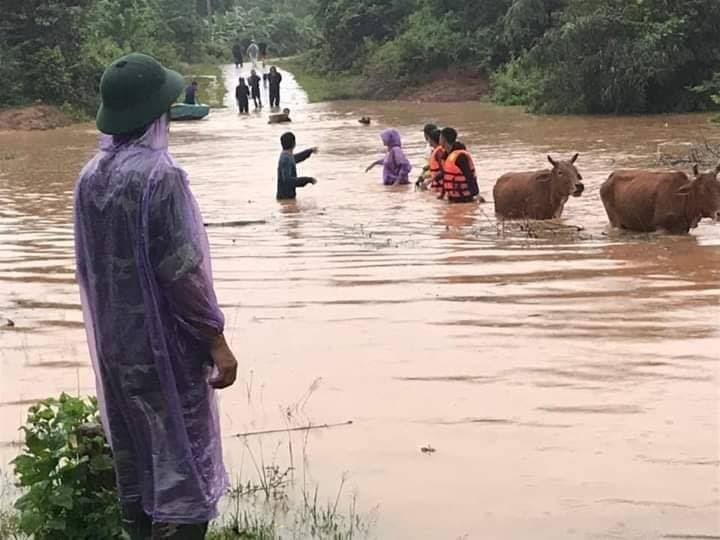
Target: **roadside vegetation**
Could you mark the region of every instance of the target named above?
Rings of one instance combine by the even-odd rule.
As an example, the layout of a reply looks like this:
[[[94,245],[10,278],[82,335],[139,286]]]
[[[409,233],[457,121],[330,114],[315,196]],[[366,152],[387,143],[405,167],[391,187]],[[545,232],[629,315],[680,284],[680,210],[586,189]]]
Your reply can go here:
[[[538,113],[620,114],[700,111],[720,107],[720,3],[715,0],[648,0],[627,2],[616,0],[399,0],[384,2],[373,0],[127,0],[9,0],[0,23],[0,77],[4,82],[0,107],[15,107],[38,101],[93,113],[97,105],[97,86],[104,67],[115,57],[135,50],[151,54],[169,66],[182,70],[184,65],[230,63],[231,47],[237,40],[245,48],[251,39],[267,43],[270,56],[279,57],[301,54],[289,64],[313,101],[355,98],[389,99],[437,80],[447,80],[447,94],[451,94],[458,72],[464,80],[475,78],[484,93],[487,87],[496,103],[521,106]]]
[[[16,107],[40,102],[94,115],[98,104],[98,84],[104,68],[114,59],[129,52],[141,52],[152,55],[168,66],[188,75],[198,74],[196,69],[187,65],[230,63],[232,45],[239,40],[245,47],[252,39],[267,43],[270,54],[293,54],[307,49],[314,40],[312,18],[301,0],[208,0],[193,2],[185,0],[6,0],[0,22],[0,77],[3,81],[3,91],[0,95],[0,108]],[[223,102],[215,95],[207,98],[209,103]]]
[[[111,452],[100,427],[97,403],[94,398],[80,399],[63,394],[58,399],[48,399],[30,408],[26,425],[22,428],[25,445],[13,463],[17,488],[8,478],[0,481],[0,540],[94,540],[101,538],[110,540],[122,538]],[[223,502],[221,517],[211,527],[208,540],[276,540],[283,539],[351,540],[369,538],[374,524],[374,512],[362,513],[358,511],[356,497],[347,493],[346,478],[341,479],[333,495],[326,499],[309,479],[307,450],[309,426],[297,426],[300,408],[311,392],[302,401],[286,409],[287,429],[268,441],[261,436],[247,435],[240,437],[243,442],[240,462],[249,463],[248,469],[236,472],[231,490]],[[268,443],[273,451],[268,453]]]
[[[720,94],[720,31],[720,4],[715,0],[649,0],[628,2],[613,0],[488,0],[484,2],[439,0],[400,0],[382,5],[374,0],[316,0],[315,13],[321,40],[306,68],[331,77],[346,73],[362,76],[364,96],[393,98],[409,86],[428,83],[428,75],[453,66],[492,81],[491,91],[497,103],[523,106],[538,113],[603,113],[616,114],[696,111],[716,107]],[[452,78],[447,81],[452,92]]]
[[[273,64],[292,73],[299,84],[307,94],[310,102],[319,102],[341,100],[363,99],[366,95],[363,90],[363,76],[356,74],[348,73],[322,74],[311,67],[308,54],[276,60]]]

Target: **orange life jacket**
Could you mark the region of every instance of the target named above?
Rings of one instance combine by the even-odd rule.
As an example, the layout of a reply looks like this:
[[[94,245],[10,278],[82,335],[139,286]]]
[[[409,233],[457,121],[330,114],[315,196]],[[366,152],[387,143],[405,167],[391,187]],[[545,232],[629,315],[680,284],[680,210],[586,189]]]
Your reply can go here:
[[[465,150],[456,150],[451,152],[443,164],[443,188],[450,201],[460,199],[468,198],[473,196],[469,183],[469,179],[464,176],[462,171],[457,165],[458,158],[463,154],[467,157],[473,176],[475,173],[475,167],[471,155]]]
[[[443,180],[442,176],[439,176],[442,171],[442,163],[440,157],[444,151],[443,146],[436,146],[432,152],[429,161],[429,173],[432,180],[431,187],[432,191],[441,191],[443,184]]]

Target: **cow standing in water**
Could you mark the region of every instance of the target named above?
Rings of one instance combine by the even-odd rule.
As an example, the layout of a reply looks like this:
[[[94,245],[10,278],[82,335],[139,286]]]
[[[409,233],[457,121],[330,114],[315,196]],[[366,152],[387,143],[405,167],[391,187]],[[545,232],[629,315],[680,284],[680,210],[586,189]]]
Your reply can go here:
[[[697,226],[702,218],[720,219],[720,182],[718,178],[720,163],[714,170],[701,174],[696,164],[693,169],[694,179],[689,179],[685,172],[660,172],[637,170],[622,170],[613,172],[605,183],[601,186],[600,194],[612,226],[639,232],[651,232],[662,230],[672,234],[685,234]]]
[[[544,220],[557,218],[561,217],[564,207],[570,196],[580,197],[584,190],[582,177],[574,165],[580,154],[576,154],[568,161],[556,161],[549,155],[548,160],[554,167],[550,170],[544,170],[532,172],[513,172],[505,174],[497,180],[494,189],[495,214],[502,219],[523,219]]]

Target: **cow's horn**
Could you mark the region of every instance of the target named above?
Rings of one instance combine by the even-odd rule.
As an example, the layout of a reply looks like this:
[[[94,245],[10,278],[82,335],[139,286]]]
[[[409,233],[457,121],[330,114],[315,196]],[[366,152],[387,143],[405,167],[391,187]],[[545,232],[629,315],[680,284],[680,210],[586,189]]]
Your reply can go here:
[[[557,167],[558,165],[556,161],[549,155],[548,154],[547,158],[549,162],[554,166],[552,167]]]
[[[576,162],[579,157],[579,153],[576,153],[571,159],[570,161],[573,165]]]
[[[716,175],[719,174],[720,174],[720,164],[719,162],[715,169]]]

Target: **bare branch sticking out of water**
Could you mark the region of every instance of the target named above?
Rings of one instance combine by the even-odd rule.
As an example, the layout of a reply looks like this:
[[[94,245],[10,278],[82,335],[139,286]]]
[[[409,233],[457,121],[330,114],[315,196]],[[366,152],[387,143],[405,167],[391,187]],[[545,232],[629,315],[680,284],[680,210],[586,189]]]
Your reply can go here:
[[[267,430],[248,432],[240,433],[229,436],[235,438],[242,438],[252,436],[283,433],[290,432],[307,431],[319,429],[328,429],[348,426],[353,424],[352,420],[345,421],[347,422],[338,423],[311,425],[296,427],[280,428]]]
[[[238,227],[256,225],[265,224],[268,222],[265,220],[239,220],[235,221],[231,221],[214,223],[206,223],[203,225],[207,228],[216,227]]]
[[[681,165],[685,165],[689,166],[693,164],[709,167],[715,166],[720,159],[720,143],[708,139],[704,134],[700,133],[695,141],[689,142],[668,142],[659,144],[657,151],[657,160],[660,165],[675,167]]]
[[[496,234],[498,238],[509,238],[520,237],[529,239],[548,240],[556,240],[558,239],[572,241],[583,240],[593,240],[592,235],[585,233],[584,227],[575,225],[571,225],[551,220],[544,221],[526,220],[517,221],[511,220],[499,220],[494,227]],[[482,236],[489,232],[481,227],[475,227],[472,232],[477,236]]]

